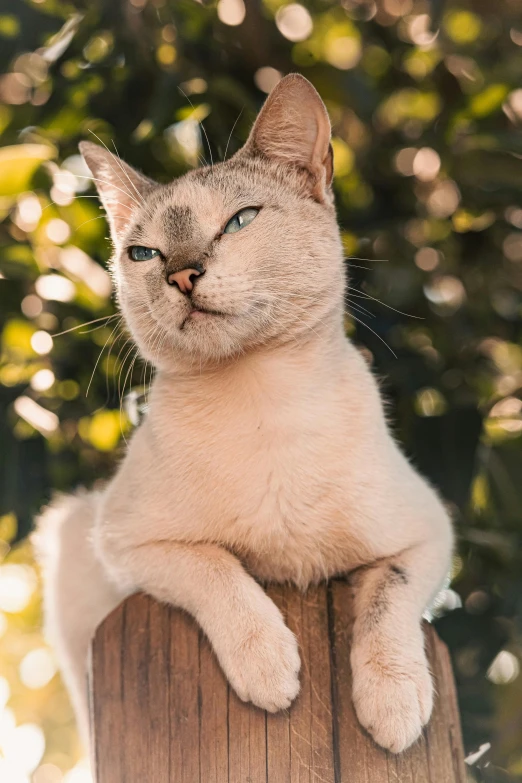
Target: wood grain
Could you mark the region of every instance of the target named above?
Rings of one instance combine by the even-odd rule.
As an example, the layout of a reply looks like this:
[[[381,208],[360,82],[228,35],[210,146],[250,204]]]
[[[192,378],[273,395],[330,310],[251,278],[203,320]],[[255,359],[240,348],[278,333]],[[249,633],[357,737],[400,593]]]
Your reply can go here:
[[[299,638],[302,661],[301,693],[290,709],[273,716],[240,701],[228,686],[206,639],[189,616],[143,595],[132,596],[115,610],[98,630],[92,646],[90,680],[94,766],[98,783],[466,783],[462,743],[453,677],[448,652],[430,625],[426,627],[427,650],[438,692],[432,719],[419,742],[399,757],[379,749],[357,722],[351,700],[351,677],[349,655],[351,620],[349,586],[339,579],[329,585],[311,589],[304,596],[287,586],[273,586],[268,591]]]

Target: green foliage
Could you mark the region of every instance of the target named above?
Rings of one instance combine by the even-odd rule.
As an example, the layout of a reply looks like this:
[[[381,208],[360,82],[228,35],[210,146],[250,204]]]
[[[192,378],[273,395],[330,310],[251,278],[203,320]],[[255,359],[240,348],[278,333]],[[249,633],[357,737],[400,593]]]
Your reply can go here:
[[[522,780],[522,677],[517,677],[522,649],[522,340],[522,169],[519,124],[522,117],[522,13],[515,0],[428,3],[424,0],[308,0],[301,5],[269,0],[244,1],[132,0],[76,4],[62,0],[23,0],[0,17],[0,49],[6,61],[0,81],[0,270],[0,444],[0,579],[0,633],[7,643],[0,659],[0,674],[9,684],[16,722],[41,724],[47,741],[41,783],[73,765],[78,754],[69,712],[56,677],[35,690],[20,660],[40,647],[38,599],[26,536],[34,513],[55,489],[64,490],[111,475],[128,421],[121,402],[124,390],[149,384],[150,368],[140,365],[115,313],[106,266],[110,252],[107,227],[76,149],[79,140],[97,137],[150,176],[166,182],[206,158],[220,159],[239,148],[265,95],[279,75],[297,69],[311,79],[327,103],[333,126],[338,210],[350,272],[347,327],[382,377],[395,431],[418,466],[439,487],[453,511],[459,535],[453,585],[437,623],[453,655],[467,749],[491,742],[491,750],[469,770],[476,781]],[[1,589],[12,583],[26,600],[13,608]],[[463,607],[447,612],[459,594]]]

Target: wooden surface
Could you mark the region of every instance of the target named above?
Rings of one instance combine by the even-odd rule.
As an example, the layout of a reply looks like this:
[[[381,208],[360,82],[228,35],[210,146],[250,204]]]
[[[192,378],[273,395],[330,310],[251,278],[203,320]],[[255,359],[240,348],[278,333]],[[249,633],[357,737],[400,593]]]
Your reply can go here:
[[[427,647],[438,694],[432,719],[419,742],[399,757],[381,750],[359,726],[352,707],[349,656],[350,616],[350,592],[347,583],[338,580],[302,595],[288,587],[273,587],[268,590],[298,637],[302,659],[301,693],[290,710],[273,716],[240,701],[226,683],[208,643],[191,618],[181,612],[158,604],[145,595],[134,595],[111,614],[97,632],[92,649],[91,688],[94,759],[97,783],[460,783],[466,782],[460,726],[448,650],[427,625]]]

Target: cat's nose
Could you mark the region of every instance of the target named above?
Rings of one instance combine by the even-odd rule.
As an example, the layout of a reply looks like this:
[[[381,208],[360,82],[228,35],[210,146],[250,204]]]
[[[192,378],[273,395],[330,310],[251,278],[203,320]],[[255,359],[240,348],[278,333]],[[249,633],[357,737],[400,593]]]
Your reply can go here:
[[[191,292],[194,286],[194,282],[196,278],[204,274],[205,270],[199,263],[194,265],[172,273],[168,274],[167,279],[168,284],[177,286],[181,292],[185,294]]]

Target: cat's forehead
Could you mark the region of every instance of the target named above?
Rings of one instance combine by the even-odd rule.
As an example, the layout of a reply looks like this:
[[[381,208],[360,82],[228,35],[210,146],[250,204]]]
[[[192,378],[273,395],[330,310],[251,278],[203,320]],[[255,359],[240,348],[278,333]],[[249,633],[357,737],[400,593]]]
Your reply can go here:
[[[266,202],[270,195],[270,184],[264,177],[250,175],[242,167],[229,164],[222,164],[196,170],[154,191],[149,197],[132,233],[133,240],[147,242],[164,238],[174,243],[216,232],[239,209],[249,206],[258,206]]]
[[[222,207],[224,199],[222,193],[200,181],[183,177],[167,185],[163,186],[152,193],[148,201],[146,212],[149,219],[155,223],[158,228],[162,227],[169,231],[178,230],[184,232],[193,228],[199,217],[206,214],[208,216]]]

